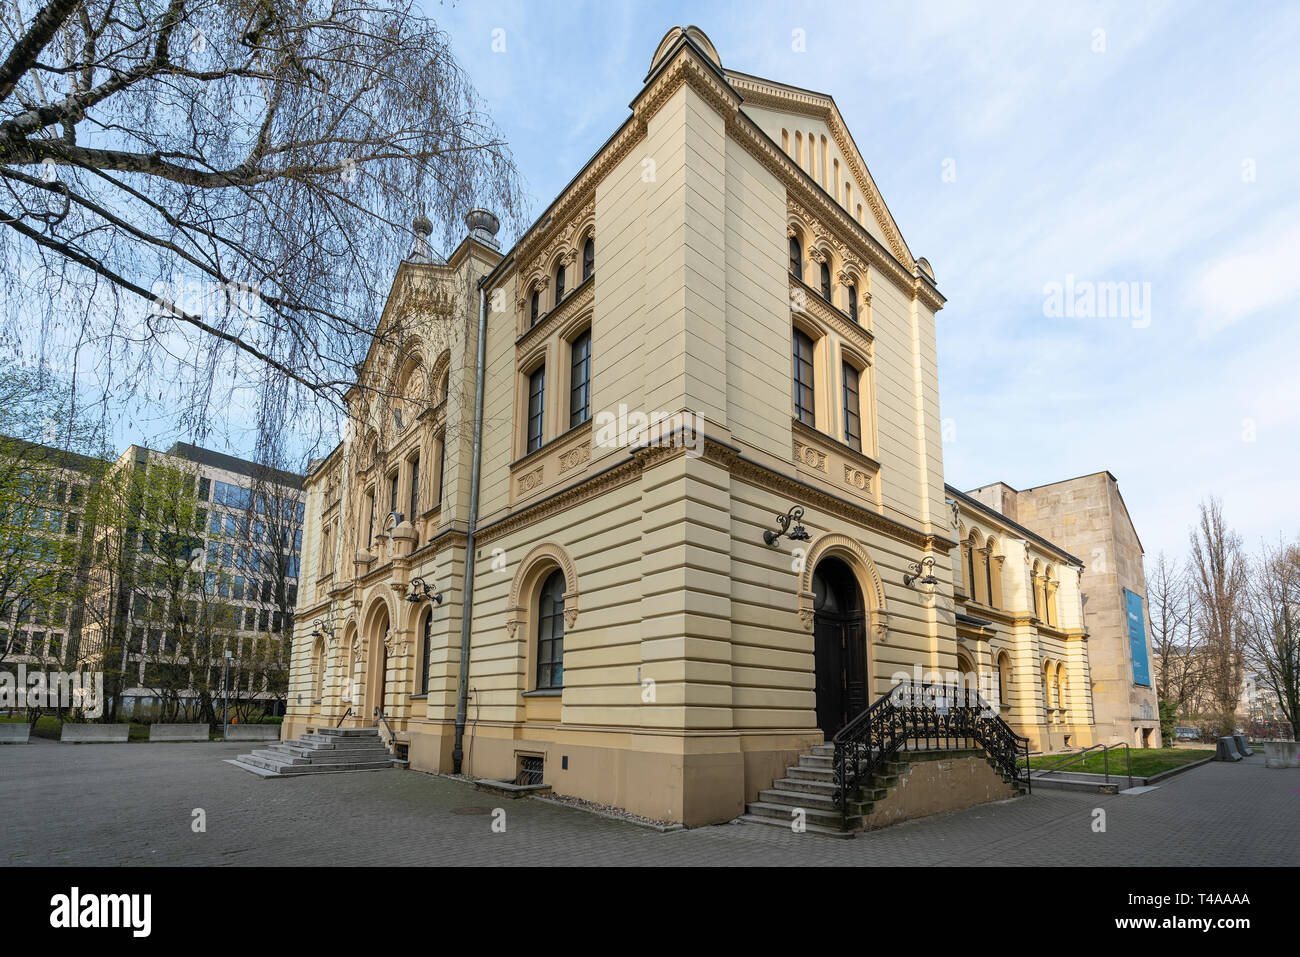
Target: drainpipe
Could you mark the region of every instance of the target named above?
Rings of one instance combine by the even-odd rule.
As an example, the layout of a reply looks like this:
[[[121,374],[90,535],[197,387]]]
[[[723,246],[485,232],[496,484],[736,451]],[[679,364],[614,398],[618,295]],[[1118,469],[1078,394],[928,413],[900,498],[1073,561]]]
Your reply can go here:
[[[476,545],[476,527],[479,505],[486,339],[486,291],[480,279],[479,297],[478,336],[476,354],[474,433],[471,470],[471,486],[465,556],[465,571],[462,606],[461,645],[456,722],[453,752],[453,773],[461,773],[463,754],[463,744],[467,713],[468,679]]]

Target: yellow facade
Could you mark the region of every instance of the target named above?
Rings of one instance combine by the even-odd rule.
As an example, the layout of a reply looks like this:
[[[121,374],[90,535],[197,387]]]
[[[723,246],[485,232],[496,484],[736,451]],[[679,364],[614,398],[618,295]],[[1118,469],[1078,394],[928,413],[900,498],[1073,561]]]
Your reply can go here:
[[[285,737],[328,726],[374,724],[378,706],[415,770],[453,771],[473,462],[480,278],[486,317],[481,444],[461,770],[480,778],[514,778],[524,758],[542,758],[544,781],[559,792],[690,825],[728,820],[828,730],[819,714],[815,633],[829,568],[847,569],[844,591],[861,628],[865,701],[886,693],[900,672],[957,670],[960,531],[943,484],[934,315],[943,305],[928,264],[908,251],[830,97],[724,71],[708,39],[693,28],[668,33],[629,118],[525,235],[503,256],[483,234],[467,238],[445,263],[404,262],[351,404],[346,440],[309,474],[303,573]],[[1085,743],[1086,656],[1068,614],[1055,629],[1023,623],[1007,608],[1008,635],[975,655],[982,670],[1005,639],[1028,675],[1045,655],[1069,668],[1071,704],[1061,717]],[[1027,680],[1007,714],[1049,742],[1051,722]],[[810,342],[805,419],[792,416],[792,334]],[[798,504],[809,539],[765,544],[764,533]],[[636,432],[638,415],[689,428],[672,444]],[[937,585],[904,584],[910,567],[931,557]],[[417,577],[442,597],[439,604],[411,586]],[[561,679],[550,661],[562,632]]]

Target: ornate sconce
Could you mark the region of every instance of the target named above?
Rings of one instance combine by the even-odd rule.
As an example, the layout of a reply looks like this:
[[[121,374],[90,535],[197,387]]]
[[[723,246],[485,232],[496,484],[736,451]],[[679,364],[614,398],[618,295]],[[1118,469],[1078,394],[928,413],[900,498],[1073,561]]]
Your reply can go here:
[[[769,546],[775,545],[783,535],[793,541],[807,541],[811,538],[800,522],[804,513],[802,506],[795,505],[791,508],[786,515],[775,518],[781,531],[765,530],[763,534],[765,543]]]
[[[332,617],[326,617],[313,620],[313,629],[310,633],[311,637],[318,638],[323,637],[327,638],[332,642],[334,639],[334,623]]]
[[[910,573],[905,573],[903,579],[904,585],[911,588],[915,582],[921,585],[934,586],[939,584],[938,580],[933,574],[934,558],[930,555],[918,562],[909,562]]]
[[[442,594],[434,592],[422,577],[415,577],[410,584],[410,591],[405,600],[412,603],[417,603],[423,600],[430,600],[440,605],[443,599]]]

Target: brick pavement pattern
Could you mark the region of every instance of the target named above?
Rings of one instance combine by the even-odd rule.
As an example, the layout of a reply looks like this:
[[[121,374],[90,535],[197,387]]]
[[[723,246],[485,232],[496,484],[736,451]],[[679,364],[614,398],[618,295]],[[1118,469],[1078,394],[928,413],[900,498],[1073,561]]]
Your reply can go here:
[[[1300,771],[1266,769],[1260,756],[1235,764],[1210,764],[1188,772],[1143,795],[1092,795],[1041,789],[1029,797],[913,821],[845,841],[749,824],[730,824],[665,833],[538,801],[499,799],[457,780],[398,770],[262,780],[223,762],[247,746],[230,743],[75,745],[42,742],[0,748],[0,804],[6,817],[0,835],[0,865],[16,865],[569,865],[1176,865],[1300,865]],[[506,833],[493,833],[491,808],[506,809]],[[193,809],[206,810],[206,834],[191,831]],[[1106,810],[1106,833],[1092,831],[1093,808]]]

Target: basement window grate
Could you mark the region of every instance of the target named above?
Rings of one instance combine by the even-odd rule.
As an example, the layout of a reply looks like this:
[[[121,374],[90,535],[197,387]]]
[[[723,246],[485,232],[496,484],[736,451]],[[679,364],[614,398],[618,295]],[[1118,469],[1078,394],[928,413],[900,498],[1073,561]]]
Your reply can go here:
[[[520,755],[518,769],[514,784],[522,786],[528,786],[541,785],[543,780],[544,758],[539,756],[532,756]]]

